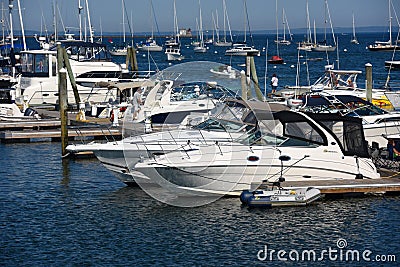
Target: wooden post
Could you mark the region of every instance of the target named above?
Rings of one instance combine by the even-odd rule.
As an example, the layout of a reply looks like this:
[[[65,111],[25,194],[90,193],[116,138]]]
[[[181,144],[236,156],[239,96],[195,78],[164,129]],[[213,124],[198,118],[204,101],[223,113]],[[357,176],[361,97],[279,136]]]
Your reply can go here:
[[[367,63],[366,65],[365,63],[366,75],[366,97],[367,101],[372,102],[372,65],[371,63]]]
[[[131,70],[135,72],[138,71],[138,68],[136,56],[136,49],[135,51],[134,47],[128,47],[127,50],[126,63],[126,67],[129,68],[129,64],[131,64]]]
[[[252,81],[254,82],[255,88],[255,92],[258,100],[263,101],[264,99],[263,95],[259,86],[258,79],[257,75],[256,70],[255,64],[254,57],[251,57],[250,60],[251,73]]]
[[[131,56],[131,50],[129,46],[127,49],[127,54],[125,60],[125,64],[127,69],[129,69],[129,67]]]
[[[138,72],[136,71],[138,71],[138,67],[136,55],[136,50],[132,45],[131,49],[132,53],[131,52],[132,58],[132,71]]]
[[[251,99],[252,97],[250,82],[250,78],[251,70],[250,66],[251,64],[251,58],[250,56],[246,56],[246,78],[247,94],[247,99]]]
[[[73,91],[76,104],[78,109],[79,109],[80,98],[76,83],[69,60],[68,56],[66,52],[65,48],[62,48],[63,58],[65,67],[68,73],[69,78]]]
[[[241,84],[242,94],[242,98],[243,100],[247,100],[247,93],[248,89],[247,91],[246,75],[244,70],[243,70],[240,72],[241,76]]]
[[[67,155],[66,146],[67,148],[68,142],[68,131],[67,126],[68,122],[67,113],[67,75],[66,71],[63,67],[59,72],[59,104],[60,108],[61,128],[61,135],[62,155],[63,157]]]
[[[63,67],[64,69],[64,63],[63,56],[62,47],[60,42],[57,42],[57,74]]]

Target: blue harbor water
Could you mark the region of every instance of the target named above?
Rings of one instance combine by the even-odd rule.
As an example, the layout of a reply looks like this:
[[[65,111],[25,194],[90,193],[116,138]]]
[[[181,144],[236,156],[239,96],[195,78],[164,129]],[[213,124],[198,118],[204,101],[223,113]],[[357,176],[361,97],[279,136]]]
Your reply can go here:
[[[358,198],[324,199],[310,206],[264,209],[250,209],[242,206],[238,198],[223,198],[208,205],[195,208],[180,208],[160,203],[149,196],[138,187],[127,187],[118,180],[95,159],[77,160],[61,160],[61,143],[31,143],[27,144],[0,144],[0,266],[244,266],[248,265],[265,266],[312,266],[398,266],[400,261],[400,197],[387,195]],[[383,84],[389,71],[384,68],[384,61],[392,59],[392,52],[370,52],[365,49],[366,45],[381,38],[381,34],[360,34],[358,38],[361,44],[357,46],[349,44],[351,35],[339,35],[340,69],[364,70],[365,63],[373,63],[375,88]],[[288,64],[275,67],[268,65],[268,76],[275,71],[280,79],[280,86],[295,84],[296,69],[289,66],[297,64],[297,51],[294,45],[282,47],[280,53]],[[183,47],[182,52],[186,57],[185,61],[206,60],[238,65],[244,63],[243,58],[231,58],[223,56],[223,47],[216,55],[212,46],[206,54],[193,54],[192,49]],[[311,82],[320,76],[326,63],[326,53],[307,53],[308,58],[323,57],[323,61],[308,61]],[[255,60],[260,79],[265,74],[265,53]],[[154,60],[161,70],[168,66],[163,53],[153,53]],[[140,70],[148,69],[147,54],[138,53]],[[254,36],[257,49],[266,46],[266,36]],[[346,257],[348,251],[359,251],[359,261]],[[399,72],[393,71],[390,80],[395,84],[400,82]],[[273,55],[276,48],[270,35],[268,55]],[[329,54],[330,63],[336,62],[336,52]],[[306,84],[306,71],[302,69],[302,84]],[[317,253],[315,258],[307,259],[309,251]],[[359,84],[363,85],[364,75],[359,75]],[[182,42],[191,42],[188,38]],[[300,61],[305,61],[306,54]]]
[[[394,196],[338,199],[321,201],[312,206],[265,209],[249,209],[241,206],[238,198],[224,198],[208,205],[196,208],[179,208],[160,203],[150,197],[139,188],[124,186],[96,160],[72,160],[61,162],[59,143],[33,143],[29,144],[1,144],[0,197],[1,208],[0,217],[0,266],[7,266],[207,266],[282,265],[276,254],[272,255],[273,263],[268,259],[261,262],[256,255],[263,249],[291,251],[314,250],[318,253],[330,247],[338,250],[337,241],[342,238],[347,241],[347,249],[363,251],[369,249],[375,255],[396,255],[398,266],[400,246],[399,239],[400,197]],[[326,266],[348,264],[344,261],[332,261],[326,256],[320,264]],[[309,261],[288,261],[296,266],[317,264]],[[360,266],[365,266],[369,262],[360,261]]]

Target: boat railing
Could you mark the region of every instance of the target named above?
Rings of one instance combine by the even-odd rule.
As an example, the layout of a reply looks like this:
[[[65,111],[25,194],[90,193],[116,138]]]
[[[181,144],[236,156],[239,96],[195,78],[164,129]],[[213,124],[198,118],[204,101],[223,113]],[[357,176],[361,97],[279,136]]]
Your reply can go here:
[[[87,142],[87,136],[83,131],[83,129],[99,129],[101,132],[104,139],[107,143],[110,142],[114,142],[112,143],[117,144],[117,140],[116,140],[112,131],[112,129],[109,125],[95,124],[89,124],[89,125],[69,126],[67,128],[75,131],[78,137],[80,142],[84,145],[86,140]]]

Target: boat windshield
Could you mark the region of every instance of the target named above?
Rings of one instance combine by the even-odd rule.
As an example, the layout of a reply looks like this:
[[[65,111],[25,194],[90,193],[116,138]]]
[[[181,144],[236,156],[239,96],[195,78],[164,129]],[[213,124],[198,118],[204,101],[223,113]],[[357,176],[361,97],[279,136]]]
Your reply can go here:
[[[79,61],[111,61],[111,56],[109,52],[104,44],[73,40],[71,41],[62,41],[61,44],[65,49],[70,59],[73,59]],[[52,47],[49,49],[52,51],[58,50],[56,45]]]
[[[238,122],[232,121],[223,120],[219,119],[210,118],[205,121],[193,127],[194,129],[203,130],[207,130],[225,132],[233,132],[246,131],[247,125]],[[251,126],[248,127],[252,128]]]
[[[22,62],[21,67],[22,69],[22,73],[24,77],[49,77],[50,73],[50,70],[49,65],[51,65],[52,71],[52,75],[55,76],[56,74],[56,64],[54,63],[50,63],[49,58],[52,57],[51,54],[43,53],[25,53],[21,55]],[[56,58],[52,58],[53,61]]]
[[[242,117],[243,119],[245,115],[249,113],[249,109],[243,105],[240,104],[236,102],[232,102],[229,101],[225,102],[217,102],[215,108],[210,111],[210,116],[216,118],[223,120],[231,121],[235,121],[239,123],[243,122]]]
[[[388,112],[376,106],[372,105],[368,105],[361,103],[355,103],[354,106],[355,107],[352,111],[345,115],[350,116],[365,116],[378,115],[382,115],[388,113]]]
[[[312,146],[325,145],[327,141],[323,133],[307,120],[294,113],[290,116],[295,116],[300,119],[293,118],[287,121],[276,118],[275,120],[265,120],[259,121],[259,126],[257,130],[249,132],[241,137],[239,142],[244,144],[255,145],[278,146]]]
[[[216,84],[212,84],[204,82],[193,82],[189,83],[182,84],[173,88],[171,94],[171,101],[186,101],[195,99],[203,97],[205,98],[209,97],[215,99],[220,99],[226,97],[233,97],[236,95],[232,91],[222,86]]]
[[[336,88],[338,87],[346,89],[353,89],[357,87],[356,80],[357,80],[357,76],[362,72],[360,71],[340,71],[328,70],[319,78],[314,82],[313,86],[322,85],[327,88]]]

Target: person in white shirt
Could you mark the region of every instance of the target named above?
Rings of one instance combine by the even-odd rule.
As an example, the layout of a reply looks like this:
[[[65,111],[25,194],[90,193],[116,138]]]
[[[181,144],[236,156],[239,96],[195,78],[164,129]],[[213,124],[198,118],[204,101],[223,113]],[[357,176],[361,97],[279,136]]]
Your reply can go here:
[[[278,79],[276,74],[275,73],[272,75],[271,84],[272,89],[272,93],[273,95],[276,91],[278,87]]]
[[[135,93],[134,93],[132,102],[134,111],[133,112],[133,119],[136,119],[138,113],[140,109],[140,105],[142,105],[143,104],[142,97],[141,98],[142,89],[139,87]]]

